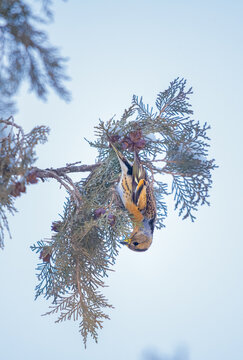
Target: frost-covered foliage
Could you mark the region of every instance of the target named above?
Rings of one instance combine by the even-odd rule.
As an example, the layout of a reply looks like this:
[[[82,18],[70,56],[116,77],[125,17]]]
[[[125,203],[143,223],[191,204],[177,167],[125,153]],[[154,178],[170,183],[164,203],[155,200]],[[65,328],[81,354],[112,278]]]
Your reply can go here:
[[[190,119],[192,112],[188,99],[192,91],[185,88],[186,80],[175,79],[167,90],[159,94],[156,101],[156,111],[144,104],[143,100],[134,96],[131,105],[118,120],[113,118],[106,122],[101,121],[96,128],[96,140],[88,143],[98,151],[97,162],[98,166],[88,176],[75,184],[80,196],[78,202],[71,197],[66,201],[62,218],[52,224],[53,235],[50,240],[39,242],[31,248],[40,253],[39,276],[39,283],[36,289],[36,297],[42,295],[48,299],[52,299],[53,303],[49,312],[58,314],[57,322],[69,319],[80,320],[80,331],[85,344],[89,334],[97,341],[98,329],[102,327],[102,322],[109,317],[104,309],[111,307],[100,291],[104,285],[104,278],[114,263],[118,252],[119,244],[131,231],[132,223],[117,194],[115,187],[119,178],[120,168],[117,158],[110,145],[111,142],[124,153],[127,158],[132,161],[134,150],[138,151],[140,159],[147,171],[149,178],[153,185],[157,204],[157,216],[156,227],[160,230],[164,225],[164,220],[167,215],[166,198],[172,191],[174,195],[175,207],[184,218],[190,217],[192,221],[196,218],[194,214],[199,205],[208,204],[209,190],[212,183],[211,172],[215,167],[214,160],[207,160],[208,139],[207,132],[209,128],[206,124],[201,127],[198,122]],[[167,183],[160,180],[163,174],[170,174],[172,178],[172,188],[168,189]]]
[[[42,143],[46,142],[49,129],[43,126],[35,127],[30,133],[25,134],[22,128],[14,123],[13,117],[6,120],[0,120],[0,247],[3,248],[4,228],[9,231],[7,217],[7,212],[12,214],[17,211],[14,205],[15,198],[26,191],[26,185],[39,181],[28,171],[36,160],[35,147],[38,143]]]

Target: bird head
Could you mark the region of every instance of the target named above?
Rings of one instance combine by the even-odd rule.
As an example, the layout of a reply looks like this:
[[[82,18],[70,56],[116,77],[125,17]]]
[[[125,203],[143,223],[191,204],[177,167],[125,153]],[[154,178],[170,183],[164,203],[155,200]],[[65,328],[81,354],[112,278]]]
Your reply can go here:
[[[148,250],[152,242],[152,234],[148,234],[143,231],[143,229],[138,229],[140,230],[135,231],[132,233],[130,238],[120,243],[125,245],[130,249],[137,252],[142,252]]]

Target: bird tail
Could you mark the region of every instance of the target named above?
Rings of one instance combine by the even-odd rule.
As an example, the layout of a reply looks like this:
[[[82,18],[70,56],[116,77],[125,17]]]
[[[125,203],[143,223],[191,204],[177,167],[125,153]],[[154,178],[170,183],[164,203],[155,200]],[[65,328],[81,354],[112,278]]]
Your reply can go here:
[[[125,159],[125,158],[121,152],[110,142],[110,144],[117,155],[119,159],[121,159],[123,162]]]
[[[146,174],[145,170],[140,161],[137,151],[134,151],[134,157],[133,172],[133,176],[135,180],[137,183],[138,184],[140,180],[145,179],[146,179]]]
[[[118,158],[122,169],[127,171],[131,173],[132,173],[132,166],[131,164],[117,148],[110,142],[110,144],[115,152]]]

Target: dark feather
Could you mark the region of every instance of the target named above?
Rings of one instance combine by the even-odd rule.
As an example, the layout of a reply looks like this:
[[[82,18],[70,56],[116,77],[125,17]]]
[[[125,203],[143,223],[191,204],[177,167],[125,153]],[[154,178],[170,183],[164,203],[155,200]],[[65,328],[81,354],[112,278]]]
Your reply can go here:
[[[133,202],[137,205],[138,205],[138,201],[141,193],[145,185],[146,184],[142,184],[137,190],[137,187],[133,193]]]

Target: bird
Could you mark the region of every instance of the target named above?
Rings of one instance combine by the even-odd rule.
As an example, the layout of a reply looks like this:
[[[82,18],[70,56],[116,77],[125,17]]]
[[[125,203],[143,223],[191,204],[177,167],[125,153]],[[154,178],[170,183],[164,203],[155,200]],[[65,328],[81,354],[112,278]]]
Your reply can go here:
[[[111,143],[111,145],[117,156],[121,167],[121,176],[117,188],[118,193],[125,207],[131,216],[134,223],[134,228],[129,238],[121,242],[123,244],[133,251],[142,252],[148,250],[152,243],[156,216],[156,203],[152,183],[149,181],[147,173],[139,159],[137,151],[134,151],[134,158],[133,163],[126,159],[124,155]]]

